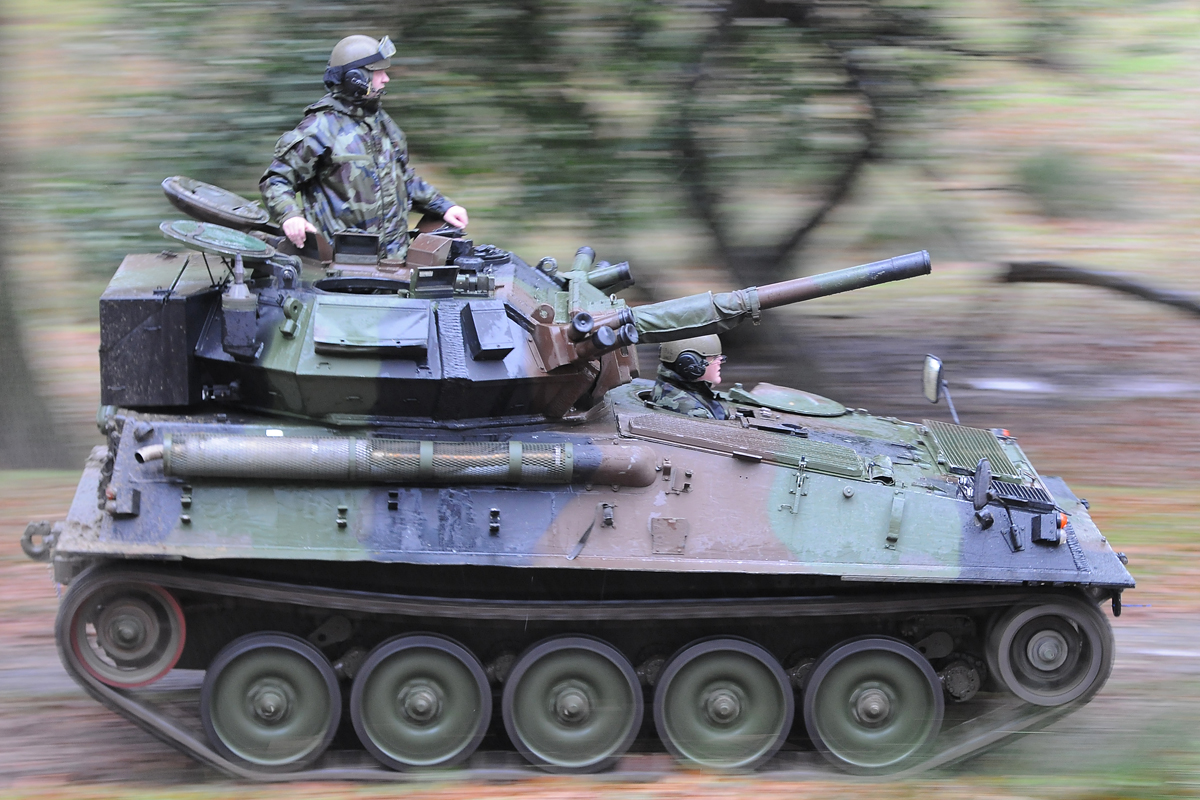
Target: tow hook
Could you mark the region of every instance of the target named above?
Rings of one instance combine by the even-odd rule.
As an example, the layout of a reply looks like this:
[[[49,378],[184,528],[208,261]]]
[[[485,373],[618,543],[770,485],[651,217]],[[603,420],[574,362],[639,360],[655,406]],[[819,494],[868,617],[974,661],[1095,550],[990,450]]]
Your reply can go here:
[[[1112,594],[1111,601],[1112,610],[1114,617],[1120,617],[1122,612],[1122,593],[1118,591]]]
[[[50,560],[53,548],[62,530],[62,522],[52,522],[43,520],[30,522],[21,539],[21,546],[24,553],[33,560],[45,562]]]

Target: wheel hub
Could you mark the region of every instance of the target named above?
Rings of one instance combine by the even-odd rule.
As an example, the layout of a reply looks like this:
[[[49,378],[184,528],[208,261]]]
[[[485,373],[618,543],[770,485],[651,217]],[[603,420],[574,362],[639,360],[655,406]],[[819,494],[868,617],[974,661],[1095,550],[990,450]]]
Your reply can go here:
[[[113,637],[123,648],[128,649],[136,646],[145,639],[145,629],[135,617],[122,617],[112,628]]]
[[[136,660],[148,654],[153,648],[158,636],[158,624],[152,610],[139,600],[126,599],[103,609],[96,622],[97,642],[109,656],[119,661]]]
[[[729,687],[720,687],[712,690],[705,696],[703,704],[706,717],[712,722],[718,725],[728,725],[736,721],[741,714],[741,701],[737,693]]]
[[[249,707],[255,719],[267,725],[276,725],[282,722],[288,715],[291,708],[290,696],[292,692],[286,683],[273,679],[262,679],[253,684],[248,694]]]
[[[851,697],[851,706],[854,717],[860,723],[868,727],[877,728],[888,722],[892,714],[892,702],[887,692],[880,686],[867,686],[857,690]]]
[[[1062,634],[1054,630],[1049,629],[1040,631],[1030,638],[1027,648],[1027,655],[1030,662],[1035,668],[1044,671],[1051,671],[1061,666],[1066,662],[1069,652],[1069,646]]]
[[[407,684],[399,694],[397,698],[398,706],[402,716],[411,721],[418,723],[427,723],[436,719],[441,715],[443,706],[441,694],[435,686],[422,682]]]
[[[566,685],[556,688],[552,695],[552,708],[556,719],[561,723],[567,725],[580,725],[584,723],[590,718],[592,711],[592,705],[587,693],[584,688],[576,685]]]

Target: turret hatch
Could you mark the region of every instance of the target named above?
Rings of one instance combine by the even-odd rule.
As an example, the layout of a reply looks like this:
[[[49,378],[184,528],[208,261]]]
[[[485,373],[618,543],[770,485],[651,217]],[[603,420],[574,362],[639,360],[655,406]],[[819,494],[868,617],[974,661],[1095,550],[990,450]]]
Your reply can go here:
[[[418,299],[406,299],[387,296],[331,296],[318,298],[314,312],[313,335],[314,349],[319,353],[350,355],[388,355],[393,357],[422,358],[427,351],[432,330],[432,310],[430,301]]]

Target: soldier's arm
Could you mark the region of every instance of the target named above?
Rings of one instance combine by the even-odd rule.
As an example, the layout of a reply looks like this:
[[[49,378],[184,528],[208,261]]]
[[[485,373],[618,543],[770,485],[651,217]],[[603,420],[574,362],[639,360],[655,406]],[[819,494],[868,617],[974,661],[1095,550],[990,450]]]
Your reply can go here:
[[[466,209],[440,194],[436,189],[409,169],[406,173],[407,188],[409,196],[413,202],[413,207],[418,210],[442,216],[445,221],[459,228],[466,228],[469,221]]]
[[[423,212],[441,216],[459,227],[466,227],[466,210],[444,196],[432,185],[416,174],[409,164],[406,137],[390,117],[384,120],[384,125],[396,151],[398,164],[403,171],[406,191],[414,209]],[[461,211],[461,225],[446,216],[453,208]]]
[[[297,200],[296,195],[300,187],[316,175],[319,159],[327,150],[318,137],[307,134],[303,125],[281,136],[276,145],[273,160],[260,180],[260,189],[265,206],[273,218],[284,224],[292,218],[302,217],[304,211]]]
[[[414,209],[428,213],[444,216],[447,211],[456,206],[454,202],[444,196],[434,187],[419,176],[410,168],[405,172],[405,178],[408,195],[412,201]]]

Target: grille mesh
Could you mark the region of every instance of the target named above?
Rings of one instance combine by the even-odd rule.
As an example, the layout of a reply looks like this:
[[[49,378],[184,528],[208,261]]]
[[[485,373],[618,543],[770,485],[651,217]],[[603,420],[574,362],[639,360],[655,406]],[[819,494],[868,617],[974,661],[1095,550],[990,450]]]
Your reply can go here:
[[[990,431],[925,419],[923,423],[931,431],[937,447],[951,472],[966,475],[973,474],[980,458],[988,458],[993,476],[1019,481],[1017,470],[1004,452],[994,434]]]
[[[811,470],[848,477],[861,477],[864,469],[862,458],[852,449],[839,445],[742,428],[735,423],[712,421],[667,414],[647,414],[631,418],[628,424],[630,433],[651,439],[689,445],[728,454],[743,453],[760,457],[767,461],[795,466],[802,456]]]
[[[1041,488],[998,481],[993,481],[992,486],[993,493],[1001,500],[1027,506],[1034,510],[1045,512],[1053,511],[1056,507],[1053,498]]]

